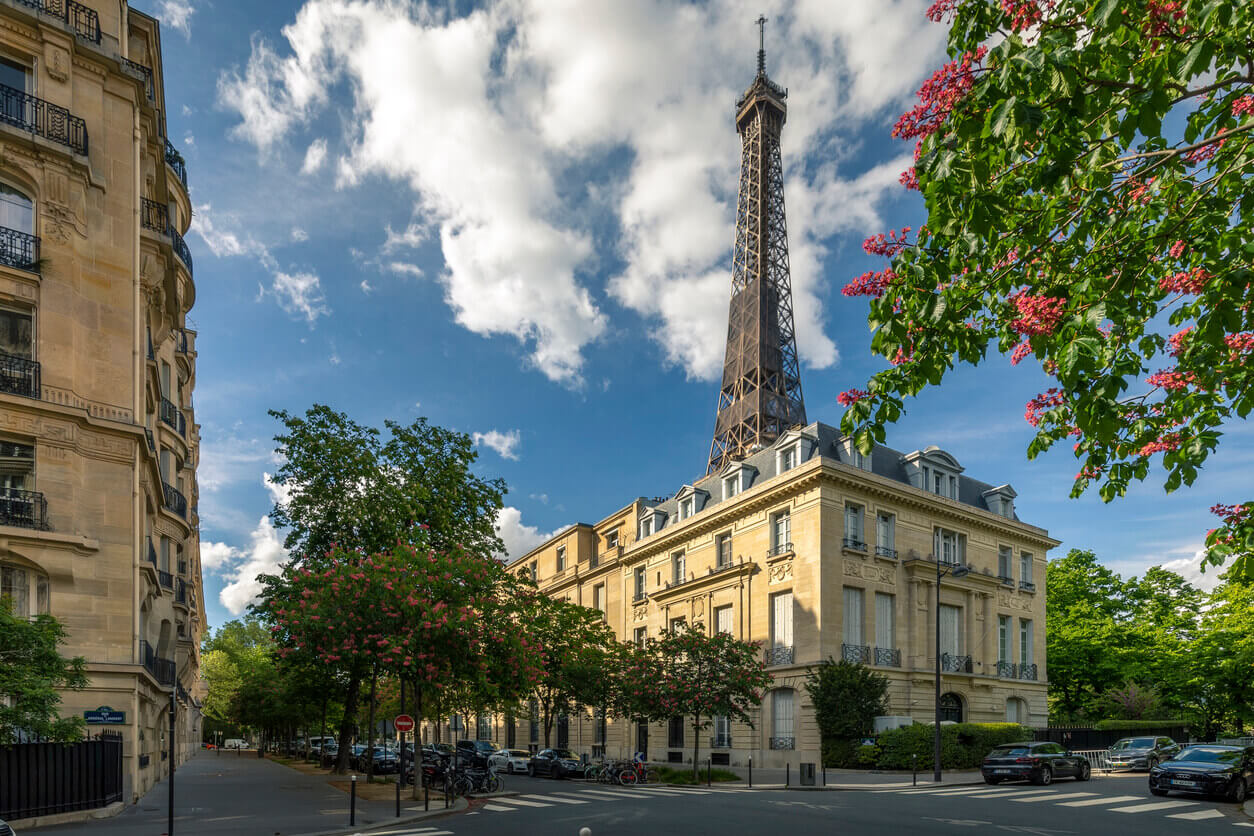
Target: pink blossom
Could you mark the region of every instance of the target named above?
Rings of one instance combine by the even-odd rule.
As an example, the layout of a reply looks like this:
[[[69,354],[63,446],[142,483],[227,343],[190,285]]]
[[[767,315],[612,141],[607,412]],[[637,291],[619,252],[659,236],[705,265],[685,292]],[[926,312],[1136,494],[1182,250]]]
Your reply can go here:
[[[1177,240],[1172,246],[1169,251],[1170,256],[1177,259],[1181,257],[1185,251],[1186,245],[1183,240]]]
[[[1169,433],[1164,435],[1159,439],[1143,446],[1137,453],[1142,456],[1148,456],[1160,452],[1167,452],[1177,449],[1180,445],[1181,441],[1179,433]]]
[[[839,394],[837,398],[838,403],[843,406],[848,407],[859,401],[866,399],[870,395],[867,391],[856,389],[851,389]]]
[[[1010,323],[1010,329],[1024,335],[1047,335],[1054,331],[1064,312],[1066,300],[1062,298],[1030,295],[1025,290],[1012,295],[1008,299],[1020,315]]]
[[[1254,353],[1254,332],[1244,332],[1242,333],[1227,335],[1224,342],[1230,351],[1230,362],[1239,362],[1244,355]]]
[[[842,294],[846,296],[855,296],[862,295],[878,297],[882,295],[891,282],[895,281],[898,277],[896,273],[890,269],[880,271],[868,271],[852,281],[842,289]]]
[[[987,54],[987,47],[981,46],[973,53],[964,53],[959,59],[949,62],[934,72],[918,91],[920,102],[910,111],[900,117],[893,129],[892,134],[895,138],[922,138],[937,132],[953,110],[970,91],[974,84],[976,65]]]
[[[1059,388],[1050,388],[1044,393],[1036,396],[1027,403],[1025,410],[1025,420],[1034,427],[1039,426],[1041,418],[1040,413],[1048,409],[1061,406],[1065,403],[1065,396]]]
[[[1026,339],[1015,347],[1011,356],[1011,365],[1017,365],[1027,356],[1031,354],[1032,350],[1029,341]]]
[[[1246,114],[1254,114],[1254,95],[1243,95],[1234,102],[1232,108],[1232,112],[1233,116],[1240,116]]]
[[[1185,294],[1196,294],[1201,292],[1212,277],[1203,267],[1196,267],[1189,271],[1177,273],[1159,280],[1159,286],[1161,291]]]
[[[1170,347],[1170,354],[1174,357],[1178,357],[1185,351],[1185,341],[1189,333],[1194,330],[1194,326],[1189,326],[1172,335],[1168,340]]]

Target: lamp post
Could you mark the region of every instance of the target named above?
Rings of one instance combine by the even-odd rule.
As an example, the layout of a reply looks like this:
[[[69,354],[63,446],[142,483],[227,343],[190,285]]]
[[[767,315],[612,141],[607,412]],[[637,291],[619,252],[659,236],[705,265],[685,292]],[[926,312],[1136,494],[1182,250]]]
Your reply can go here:
[[[935,612],[935,675],[934,760],[934,783],[940,783],[942,778],[941,773],[941,676],[942,672],[940,626],[940,588],[942,578],[948,575],[958,579],[969,573],[969,568],[957,563],[947,564],[947,568],[942,569],[942,562],[937,556],[936,561]]]

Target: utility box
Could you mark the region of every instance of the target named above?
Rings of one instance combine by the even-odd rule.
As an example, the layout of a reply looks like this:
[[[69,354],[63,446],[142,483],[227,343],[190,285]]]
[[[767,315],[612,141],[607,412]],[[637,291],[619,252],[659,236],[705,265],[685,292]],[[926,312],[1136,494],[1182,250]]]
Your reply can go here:
[[[799,771],[799,780],[800,786],[816,786],[816,767],[814,763],[801,763]]]

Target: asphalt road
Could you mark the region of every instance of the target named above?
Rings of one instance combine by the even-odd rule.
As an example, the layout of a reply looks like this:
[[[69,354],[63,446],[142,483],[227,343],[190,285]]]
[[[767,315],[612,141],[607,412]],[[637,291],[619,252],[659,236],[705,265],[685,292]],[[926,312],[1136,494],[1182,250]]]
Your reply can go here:
[[[739,834],[880,834],[896,832],[914,834],[1037,834],[1044,836],[1135,833],[1139,836],[1194,836],[1254,834],[1254,804],[1247,811],[1235,803],[1174,794],[1165,799],[1149,795],[1143,773],[1116,777],[1097,777],[1084,784],[1062,779],[1051,786],[1012,785],[841,791],[789,791],[740,787],[686,788],[618,788],[567,781],[506,777],[506,789],[519,794],[475,803],[468,813],[417,825],[363,830],[363,836],[476,836],[542,833],[553,836],[575,836],[586,826],[593,836],[647,836],[680,833],[693,836]]]

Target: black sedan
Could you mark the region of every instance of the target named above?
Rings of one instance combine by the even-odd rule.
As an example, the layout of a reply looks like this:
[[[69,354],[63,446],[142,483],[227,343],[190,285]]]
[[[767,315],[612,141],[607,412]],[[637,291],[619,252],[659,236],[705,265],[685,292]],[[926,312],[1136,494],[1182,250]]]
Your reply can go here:
[[[530,761],[526,770],[529,776],[545,775],[559,779],[579,773],[581,765],[577,757],[567,749],[545,749],[537,753]]]
[[[1119,740],[1109,750],[1110,767],[1115,770],[1128,769],[1152,769],[1157,764],[1174,757],[1182,748],[1169,737],[1132,737]]]
[[[981,766],[981,772],[986,783],[997,784],[1006,780],[1030,780],[1033,784],[1050,785],[1056,777],[1073,777],[1079,781],[1088,781],[1091,775],[1091,765],[1085,757],[1071,753],[1059,744],[1050,742],[1024,742],[998,746],[985,757]]]
[[[1254,747],[1244,747],[1209,744],[1189,745],[1171,759],[1150,770],[1149,789],[1153,795],[1166,796],[1171,790],[1225,797],[1238,803],[1244,802],[1254,787]]]

